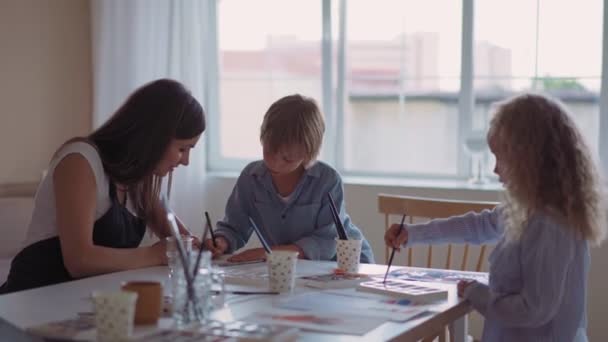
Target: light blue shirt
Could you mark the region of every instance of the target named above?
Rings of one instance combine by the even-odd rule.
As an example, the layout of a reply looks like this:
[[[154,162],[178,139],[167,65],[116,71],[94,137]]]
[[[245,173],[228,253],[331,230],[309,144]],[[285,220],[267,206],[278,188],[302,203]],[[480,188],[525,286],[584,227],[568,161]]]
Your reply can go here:
[[[447,219],[438,219],[425,224],[408,226],[409,244],[464,243],[480,244],[498,242],[489,259],[489,285],[474,283],[466,289],[464,295],[485,318],[485,322],[482,341],[565,341],[586,341],[586,292],[590,258],[587,240],[577,238],[571,229],[542,213],[531,216],[518,242],[509,242],[505,239],[500,207],[490,211],[486,210],[481,213],[471,213]]]
[[[342,181],[340,176],[331,166],[319,161],[305,171],[294,190],[286,202],[281,199],[272,182],[271,176],[263,161],[249,163],[242,172],[227,202],[224,219],[218,222],[216,234],[225,237],[229,243],[228,253],[243,247],[252,235],[253,231],[247,217],[252,218],[270,245],[294,244],[302,249],[307,259],[314,260],[335,260],[337,232],[332,218],[327,194],[331,193],[349,238],[362,240],[361,262],[374,263],[373,253],[369,244],[360,231],[351,221],[345,210]]]

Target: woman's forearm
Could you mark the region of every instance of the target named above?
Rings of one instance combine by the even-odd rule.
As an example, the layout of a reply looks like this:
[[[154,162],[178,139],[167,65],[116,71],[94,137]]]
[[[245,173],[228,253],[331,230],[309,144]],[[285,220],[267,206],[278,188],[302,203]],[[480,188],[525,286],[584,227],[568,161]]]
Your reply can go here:
[[[113,272],[159,265],[163,264],[164,260],[159,253],[155,253],[156,245],[146,247],[130,248],[112,248],[93,245],[76,253],[62,252],[65,266],[72,277],[78,278]]]

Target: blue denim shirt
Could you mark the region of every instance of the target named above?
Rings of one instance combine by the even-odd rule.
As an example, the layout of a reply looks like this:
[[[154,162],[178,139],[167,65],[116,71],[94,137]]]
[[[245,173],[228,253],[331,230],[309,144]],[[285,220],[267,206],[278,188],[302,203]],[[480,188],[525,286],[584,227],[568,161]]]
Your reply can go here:
[[[464,295],[485,318],[482,341],[586,341],[586,290],[590,259],[587,241],[577,237],[572,230],[543,213],[535,214],[528,220],[519,241],[506,241],[504,234],[504,226],[500,207],[490,211],[486,210],[481,213],[472,213],[447,219],[434,220],[426,224],[408,226],[409,244],[430,243],[479,243],[498,242],[489,259],[489,285],[474,283],[466,288]]]
[[[270,245],[295,244],[303,250],[306,258],[313,260],[335,260],[337,232],[331,214],[327,193],[331,193],[340,212],[340,216],[349,238],[362,239],[361,263],[374,263],[373,251],[360,231],[351,221],[345,210],[343,187],[340,175],[330,166],[322,162],[317,162],[304,173],[288,201],[284,202],[279,196],[272,182],[271,175],[263,161],[255,161],[246,166],[239,177],[226,205],[224,220],[218,222],[216,234],[225,237],[229,243],[228,254],[244,246],[251,236],[253,231],[249,224],[248,217],[252,218]]]

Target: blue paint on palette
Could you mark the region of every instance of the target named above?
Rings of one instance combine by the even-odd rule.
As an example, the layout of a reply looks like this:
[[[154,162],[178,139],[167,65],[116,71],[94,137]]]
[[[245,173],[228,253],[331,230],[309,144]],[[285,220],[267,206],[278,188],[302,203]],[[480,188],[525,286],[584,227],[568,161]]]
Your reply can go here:
[[[405,306],[413,304],[412,303],[412,301],[407,299],[392,299],[390,300],[386,300],[385,302],[386,304],[401,305]]]

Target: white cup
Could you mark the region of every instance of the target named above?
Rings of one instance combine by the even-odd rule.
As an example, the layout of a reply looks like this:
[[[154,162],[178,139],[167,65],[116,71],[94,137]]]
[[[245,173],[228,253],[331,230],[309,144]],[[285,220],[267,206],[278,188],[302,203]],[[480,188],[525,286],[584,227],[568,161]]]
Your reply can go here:
[[[133,329],[136,300],[138,296],[136,292],[119,291],[115,292],[94,292],[92,295],[94,306],[97,341],[124,341],[128,340],[132,333]]]
[[[360,261],[360,257],[362,245],[362,240],[352,239],[346,240],[342,240],[336,237],[336,247],[338,268],[343,271],[350,273],[357,273],[359,268]]]
[[[268,267],[269,281],[269,290],[279,292],[291,292],[295,286],[296,270],[296,265],[299,253],[294,251],[282,251],[278,250],[273,252],[270,254],[266,254],[266,258]]]

